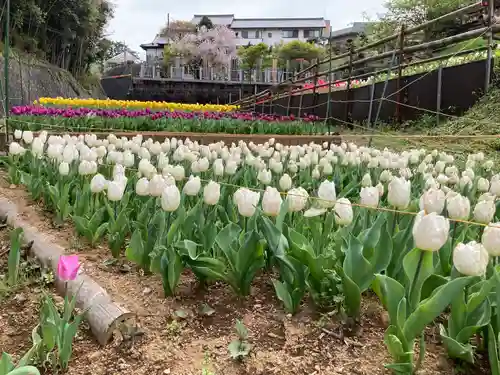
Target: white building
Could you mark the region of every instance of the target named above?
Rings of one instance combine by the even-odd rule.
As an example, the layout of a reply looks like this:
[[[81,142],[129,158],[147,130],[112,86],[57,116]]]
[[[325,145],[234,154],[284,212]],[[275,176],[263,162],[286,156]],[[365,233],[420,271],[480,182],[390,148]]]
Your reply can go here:
[[[233,14],[223,14],[219,15],[194,15],[191,22],[197,26],[203,17],[209,18],[214,25],[221,26],[226,26],[232,29],[236,34],[238,46],[244,46],[250,44],[264,43],[271,46],[281,43],[287,43],[295,40],[306,41],[322,37],[328,36],[330,28],[330,22],[322,18],[265,18],[243,19],[235,18]],[[146,52],[146,61],[150,61],[155,59],[159,60],[163,58],[163,54],[164,46],[169,42],[167,38],[162,36],[156,36],[152,43],[142,44],[141,46]]]

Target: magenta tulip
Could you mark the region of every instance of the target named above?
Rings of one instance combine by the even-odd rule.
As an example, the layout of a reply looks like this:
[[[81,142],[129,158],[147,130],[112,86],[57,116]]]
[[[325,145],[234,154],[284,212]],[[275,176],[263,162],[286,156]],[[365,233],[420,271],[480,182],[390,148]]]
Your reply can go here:
[[[57,275],[60,280],[65,282],[75,280],[77,276],[80,266],[78,255],[67,255],[69,256],[61,255],[58,262]]]

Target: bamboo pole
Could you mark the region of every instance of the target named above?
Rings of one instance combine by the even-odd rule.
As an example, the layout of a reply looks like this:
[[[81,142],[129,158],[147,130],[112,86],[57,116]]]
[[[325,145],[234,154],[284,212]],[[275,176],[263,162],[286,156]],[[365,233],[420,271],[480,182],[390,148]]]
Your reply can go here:
[[[405,25],[401,25],[399,44],[398,65],[397,87],[396,112],[396,118],[399,125],[402,121],[400,101],[401,103],[401,88],[402,70],[402,66],[404,57]]]

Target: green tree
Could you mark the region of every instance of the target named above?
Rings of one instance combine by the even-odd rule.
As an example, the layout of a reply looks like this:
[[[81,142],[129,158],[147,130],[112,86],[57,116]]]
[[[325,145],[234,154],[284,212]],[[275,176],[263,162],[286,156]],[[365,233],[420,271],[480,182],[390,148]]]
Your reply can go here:
[[[271,66],[272,62],[271,51],[270,47],[264,43],[258,43],[260,44],[239,47],[237,52],[241,62],[241,67],[246,70],[252,70],[256,68],[259,64],[263,68]]]
[[[18,50],[29,53],[33,53],[53,64],[68,70],[76,76],[81,76],[88,73],[90,66],[102,58],[102,46],[101,42],[104,36],[105,27],[113,14],[113,9],[107,0],[98,1],[92,0],[17,0],[11,2],[10,14],[12,22],[10,32],[12,36],[12,42]],[[0,8],[4,9],[5,0],[1,0]],[[3,29],[0,33],[3,40]]]
[[[285,44],[282,44],[276,47],[275,53],[278,58],[278,63],[280,67],[286,67],[288,62],[290,68],[294,69],[298,69],[299,65],[306,66],[310,64],[313,60],[322,59],[325,55],[324,48],[315,45],[311,43],[296,40]]]
[[[214,28],[214,25],[210,18],[206,17],[208,16],[203,16],[200,21],[198,25],[197,24],[197,29],[199,30],[203,27],[204,27],[209,30]]]

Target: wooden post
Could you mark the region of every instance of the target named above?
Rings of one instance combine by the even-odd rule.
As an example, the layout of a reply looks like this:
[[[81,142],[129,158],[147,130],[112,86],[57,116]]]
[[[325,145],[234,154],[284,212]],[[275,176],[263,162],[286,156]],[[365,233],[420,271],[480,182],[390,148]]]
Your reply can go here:
[[[490,85],[491,73],[492,48],[493,42],[493,31],[491,28],[488,32],[488,37],[487,41],[488,45],[486,65],[485,74],[485,93],[487,93],[489,89]],[[495,10],[495,0],[489,0],[488,5],[488,27],[492,28],[493,22],[493,18]]]
[[[400,31],[399,45],[398,64],[398,68],[397,87],[396,112],[395,117],[400,125],[402,121],[401,110],[401,100],[402,96],[401,90],[402,68],[404,56],[404,47],[405,25],[402,23]]]
[[[292,99],[292,87],[289,88],[289,93],[287,107],[287,116],[290,116],[290,112]]]
[[[374,78],[370,87],[370,100],[369,107],[367,127],[371,127],[371,123],[373,108],[373,104],[375,92],[376,83]]]
[[[437,112],[436,119],[436,126],[439,126],[440,118],[441,107],[442,93],[442,75],[443,69],[442,65],[440,65],[437,74],[437,91],[436,112]]]
[[[299,103],[298,117],[300,120],[301,116],[302,105],[303,99],[304,91],[301,91],[301,93]]]
[[[345,97],[345,105],[344,122],[348,122],[349,118],[350,102],[349,103],[350,98],[351,80],[353,68],[353,57],[354,53],[353,49],[353,45],[352,44],[348,47],[350,48],[349,55],[349,61],[348,72],[349,76],[348,76],[346,92]]]
[[[313,95],[312,106],[312,114],[315,115],[316,115],[316,110],[317,98],[316,93],[317,95],[317,85],[319,69],[319,65],[318,63],[315,67],[314,72],[314,77],[313,82],[314,86],[313,88],[313,92],[312,97]]]

